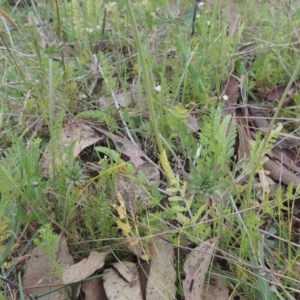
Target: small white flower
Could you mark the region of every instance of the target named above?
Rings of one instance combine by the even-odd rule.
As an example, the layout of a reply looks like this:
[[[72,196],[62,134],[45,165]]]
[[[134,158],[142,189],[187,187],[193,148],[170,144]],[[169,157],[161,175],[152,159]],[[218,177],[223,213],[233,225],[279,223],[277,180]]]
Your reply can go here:
[[[194,159],[198,159],[199,158],[201,153],[202,145],[198,144],[198,146]]]
[[[100,27],[102,26],[98,25],[97,24],[96,29],[100,30],[102,28]]]
[[[207,25],[210,26],[211,25],[210,21],[207,21]]]
[[[223,97],[222,97],[224,101],[228,101],[229,97],[227,95],[223,95]]]
[[[93,29],[91,28],[86,28],[86,32],[91,33],[93,32]]]
[[[159,92],[161,91],[161,86],[159,85],[154,88],[157,92]]]
[[[116,2],[111,2],[106,5],[110,7],[117,5],[116,4]]]
[[[89,97],[85,94],[83,93],[79,95],[79,98],[82,99],[86,99]]]

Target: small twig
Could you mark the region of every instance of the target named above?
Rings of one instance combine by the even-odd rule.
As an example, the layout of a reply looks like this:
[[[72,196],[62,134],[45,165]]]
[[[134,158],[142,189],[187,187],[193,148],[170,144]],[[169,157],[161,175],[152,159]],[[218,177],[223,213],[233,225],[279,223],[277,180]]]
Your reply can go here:
[[[19,5],[21,1],[22,0],[18,0],[15,4],[12,10],[13,13],[15,10],[16,10]]]
[[[107,9],[105,7],[104,11],[104,15],[102,25],[101,39],[103,40],[104,38],[104,34],[106,22],[107,13]]]
[[[38,11],[34,1],[32,0],[30,0],[30,3],[32,7],[36,17],[38,21],[40,26],[42,26],[43,22],[41,17]],[[44,32],[45,34],[46,36],[47,34],[48,33]],[[44,29],[42,30],[44,31]]]
[[[0,48],[0,52],[2,50],[9,50],[10,52],[14,52],[18,54],[22,57],[33,58],[34,58],[38,55],[33,54],[35,55],[31,55],[23,53],[15,49],[11,48],[9,48],[1,46]]]
[[[0,275],[0,279],[7,283],[10,286],[14,288],[19,289],[19,285],[16,283],[10,280],[5,277]],[[37,300],[37,297],[29,293],[29,291],[25,288],[23,288],[24,293],[31,299],[33,300]]]

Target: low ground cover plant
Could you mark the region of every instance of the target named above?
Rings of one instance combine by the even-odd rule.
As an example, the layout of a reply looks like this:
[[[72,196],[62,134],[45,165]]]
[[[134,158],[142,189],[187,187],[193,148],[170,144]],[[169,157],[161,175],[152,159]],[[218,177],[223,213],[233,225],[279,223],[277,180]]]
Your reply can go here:
[[[16,1],[0,0],[1,29],[0,148],[0,264],[1,268],[0,299],[34,298],[38,295],[53,299],[59,296],[84,299],[97,292],[104,299],[252,299],[300,299],[299,264],[299,118],[299,38],[300,4],[295,1],[242,1],[224,0],[199,2],[162,0],[158,1],[103,1],[90,0]],[[101,293],[95,287],[102,286]]]

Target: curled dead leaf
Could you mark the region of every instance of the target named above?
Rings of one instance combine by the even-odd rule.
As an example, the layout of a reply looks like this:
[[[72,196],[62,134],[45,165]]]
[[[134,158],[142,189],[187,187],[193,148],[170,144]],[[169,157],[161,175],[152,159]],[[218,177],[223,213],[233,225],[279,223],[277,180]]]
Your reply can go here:
[[[66,154],[65,152],[72,142],[75,142],[73,156],[77,157],[83,149],[99,141],[102,137],[97,134],[84,120],[80,119],[76,119],[64,125],[61,134],[60,141],[57,141],[56,144],[58,148],[51,151],[50,149],[51,141],[47,146],[40,160],[40,165],[43,175],[48,177],[51,175],[53,168],[52,164],[54,160],[54,162],[59,165],[64,161]],[[55,153],[55,157],[53,158],[51,153]]]

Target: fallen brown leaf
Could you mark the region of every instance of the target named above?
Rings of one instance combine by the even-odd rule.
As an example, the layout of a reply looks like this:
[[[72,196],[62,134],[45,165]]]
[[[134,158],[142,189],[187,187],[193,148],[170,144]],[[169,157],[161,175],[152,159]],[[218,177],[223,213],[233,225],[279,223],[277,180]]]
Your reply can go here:
[[[300,179],[297,175],[290,171],[283,165],[276,161],[272,161],[271,159],[268,159],[264,164],[263,166],[265,170],[269,171],[269,177],[270,177],[274,180],[281,182],[287,185],[291,183],[293,183],[294,184],[294,188],[297,188],[300,184]]]
[[[175,258],[174,247],[173,245],[156,236],[150,246],[151,259],[150,264],[150,271],[147,284],[146,293],[146,299],[154,299],[158,300],[163,299],[176,299],[176,288],[175,284],[176,278],[176,272],[174,268],[174,262]]]
[[[243,111],[237,109],[236,114],[236,119],[238,134],[239,141],[238,150],[238,159],[241,160],[246,158],[249,159],[250,157],[250,152],[251,150],[250,143],[252,140],[247,120]]]
[[[238,87],[239,83],[232,73],[229,77],[224,90],[220,98],[220,103],[222,103],[226,114],[231,114],[233,117],[235,114],[235,107],[237,103],[240,96],[240,92]]]
[[[201,296],[203,300],[227,300],[229,299],[229,295],[230,293],[228,288],[222,279],[214,276],[214,283],[212,284],[204,284],[204,291],[202,295]]]
[[[268,129],[270,125],[270,123],[266,118],[266,117],[262,111],[253,100],[249,100],[249,110],[251,114],[253,117],[254,122],[258,130],[261,130],[264,135]]]
[[[298,167],[296,163],[298,158],[296,153],[290,149],[284,148],[280,149],[276,148],[270,151],[270,153],[268,153],[268,157],[274,161],[278,161],[279,163],[283,165],[291,171],[295,173],[300,173],[300,167]]]
[[[279,101],[283,95],[286,89],[287,85],[286,84],[284,85],[278,86],[269,91],[262,94],[262,98],[263,98],[269,101]],[[299,81],[294,81],[291,86],[290,91],[289,89],[288,94],[287,98],[292,97],[299,89]]]
[[[62,285],[61,279],[54,275],[53,264],[49,256],[44,253],[39,247],[36,247],[32,250],[30,258],[27,261],[24,275],[23,279],[23,283],[24,287],[29,287],[30,293],[37,295],[42,294],[49,292],[54,289],[56,289],[57,285]],[[57,247],[57,262],[62,266],[69,265],[73,265],[73,260],[68,250],[66,238],[64,236],[60,236],[60,240],[58,245],[53,245],[53,247]],[[62,290],[58,291],[55,291],[41,298],[44,300],[60,299],[64,299],[64,294]]]
[[[82,291],[84,292],[85,296],[84,300],[108,300],[103,285],[103,279],[101,278],[94,278],[96,279],[89,280],[82,283]]]
[[[126,261],[122,261],[124,262],[116,263],[112,264],[113,268],[104,270],[104,287],[108,300],[121,300],[126,299],[143,300],[138,271],[136,265],[132,262]]]
[[[150,271],[150,263],[146,261],[144,261],[138,260],[138,265],[139,263],[138,270],[139,274],[140,282],[143,298],[144,299],[146,299],[146,290],[148,279],[148,278]]]
[[[158,167],[149,162],[142,162],[144,163],[137,168],[135,178],[133,178],[120,173],[116,177],[116,189],[121,195],[125,203],[126,208],[128,212],[135,213],[138,208],[146,208],[149,204],[151,197],[147,191],[147,187],[156,186],[158,187],[160,178]],[[143,174],[146,180],[146,184],[139,184],[135,182],[135,179],[139,173]]]
[[[216,237],[209,240],[203,242],[197,247],[191,251],[186,260],[183,268],[186,276],[185,280],[183,281],[183,285],[185,300],[204,300],[203,295],[205,295],[204,282],[206,273],[207,273],[216,244],[220,237]]]
[[[64,284],[67,284],[81,281],[91,275],[97,270],[101,269],[104,265],[106,256],[108,255],[108,252],[99,253],[95,251],[92,251],[89,256],[90,257],[86,258],[79,262],[71,266],[65,268],[62,276],[62,280]]]

